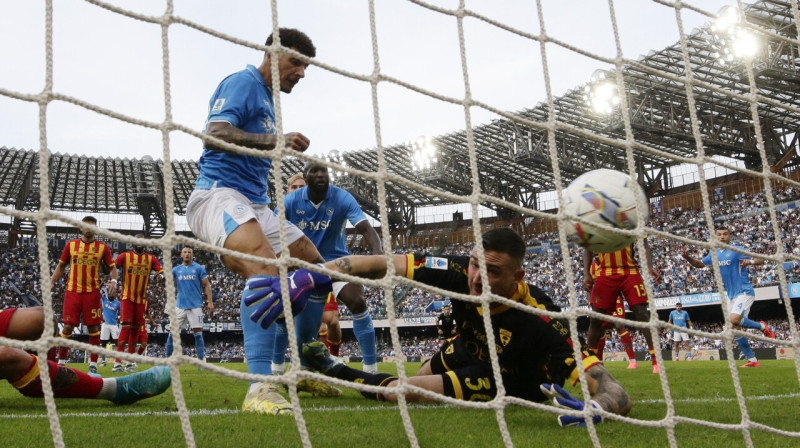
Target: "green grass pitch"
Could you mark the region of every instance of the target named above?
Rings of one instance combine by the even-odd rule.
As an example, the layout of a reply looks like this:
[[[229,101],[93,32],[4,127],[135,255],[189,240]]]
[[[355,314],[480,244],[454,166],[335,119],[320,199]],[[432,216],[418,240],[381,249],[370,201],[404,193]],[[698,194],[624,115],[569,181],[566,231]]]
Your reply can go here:
[[[200,447],[294,447],[302,445],[295,418],[243,414],[239,411],[248,383],[191,366],[182,366],[181,378],[196,444]],[[137,447],[186,446],[171,388],[164,395],[128,406],[116,406],[106,401],[84,400],[56,400],[64,441],[68,447]],[[300,394],[310,440],[314,446],[351,448],[360,446],[399,447],[410,446],[396,405],[365,400],[355,391],[346,389],[343,397],[332,399],[315,398]],[[727,362],[669,362],[665,365],[676,416],[735,426],[743,420]],[[793,361],[762,361],[762,368],[739,370],[748,415],[752,421],[797,434],[800,429],[800,389]],[[495,412],[440,405],[411,406],[410,413],[416,436],[421,447],[490,447],[503,446]],[[0,387],[0,446],[30,448],[54,446],[43,400],[23,397],[10,386]],[[559,428],[554,414],[511,405],[503,411],[514,446],[583,447],[592,445],[588,431],[582,428]],[[642,362],[638,370],[626,370],[627,363],[611,362],[607,367],[629,391],[634,402],[630,417],[655,423],[667,417],[667,406],[659,376],[651,373],[648,363]],[[666,429],[618,422],[606,422],[596,427],[603,447],[669,447]],[[679,447],[735,447],[746,445],[741,430],[727,430],[680,422],[674,429]],[[800,439],[753,428],[749,432],[756,447],[800,446]],[[244,364],[221,364],[226,368],[244,371]],[[394,371],[394,363],[380,365],[383,371]],[[110,366],[99,369],[101,374],[111,377]],[[406,369],[413,373],[419,365],[411,362]],[[571,393],[580,394],[580,388],[566,387]]]

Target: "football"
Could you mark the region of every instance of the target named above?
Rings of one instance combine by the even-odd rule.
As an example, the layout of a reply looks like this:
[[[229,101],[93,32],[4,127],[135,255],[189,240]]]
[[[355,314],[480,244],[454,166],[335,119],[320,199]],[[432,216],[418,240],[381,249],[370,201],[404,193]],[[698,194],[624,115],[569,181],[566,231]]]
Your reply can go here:
[[[581,218],[585,222],[569,219],[564,222],[568,239],[586,249],[596,253],[611,253],[622,249],[632,244],[636,237],[613,232],[608,228],[631,230],[636,228],[638,223],[637,195],[641,197],[643,203],[647,204],[644,191],[628,174],[608,169],[599,169],[584,173],[573,181],[563,192],[564,211],[568,218]],[[645,221],[649,216],[649,207],[643,210]]]

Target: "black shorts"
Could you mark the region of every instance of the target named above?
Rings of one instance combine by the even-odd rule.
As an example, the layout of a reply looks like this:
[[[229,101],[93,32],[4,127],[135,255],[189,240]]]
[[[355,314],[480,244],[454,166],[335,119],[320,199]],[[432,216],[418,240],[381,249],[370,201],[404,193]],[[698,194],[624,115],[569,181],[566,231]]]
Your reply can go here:
[[[497,383],[494,377],[491,365],[477,360],[472,356],[464,345],[462,337],[456,337],[441,348],[430,360],[431,372],[442,376],[445,396],[471,401],[488,401],[494,398],[497,392]],[[563,386],[566,379],[574,385],[577,380],[577,368],[570,369],[565,368],[564,376],[549,377],[546,370],[538,370],[530,371],[525,375],[514,375],[506,374],[501,377],[508,395],[536,402],[546,401],[547,397],[542,393],[539,386],[543,383],[553,383]],[[587,370],[592,365],[599,362],[592,351],[584,351],[584,366]],[[570,370],[571,375],[567,375],[566,370]]]
[[[430,366],[433,374],[442,375],[444,386],[444,394],[450,397],[470,401],[489,401],[496,395],[497,390],[491,366],[475,361],[473,357],[469,355],[462,343],[462,338],[456,337],[441,348],[430,360]]]

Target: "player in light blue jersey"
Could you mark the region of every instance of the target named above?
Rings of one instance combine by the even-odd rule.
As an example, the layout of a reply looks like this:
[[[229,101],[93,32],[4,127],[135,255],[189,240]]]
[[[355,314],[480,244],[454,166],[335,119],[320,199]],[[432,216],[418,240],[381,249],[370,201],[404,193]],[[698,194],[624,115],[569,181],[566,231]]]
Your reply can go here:
[[[748,315],[755,298],[755,291],[750,281],[747,266],[762,265],[764,260],[751,257],[729,249],[717,249],[717,253],[725,294],[729,299],[729,313],[731,322],[735,327],[761,330],[766,337],[775,338],[775,334],[764,321],[758,322],[749,319]],[[740,367],[761,367],[746,337],[740,336],[735,339],[741,351],[747,357],[748,362]],[[682,255],[693,267],[701,268],[712,265],[712,259],[710,251],[702,260],[692,258],[684,248]],[[730,244],[732,236],[731,232],[728,228],[720,226],[715,229],[715,236],[721,243]],[[737,249],[744,250],[741,246],[731,245]]]
[[[282,93],[288,94],[305,75],[307,59],[315,57],[316,50],[310,38],[299,30],[280,28],[279,33],[280,45],[273,45],[273,35],[269,36],[265,45],[269,48],[258,67],[250,66],[225,78],[219,85],[210,99],[205,135],[216,140],[205,139],[203,153],[198,163],[200,172],[196,184],[187,204],[187,222],[197,238],[218,247],[267,259],[273,259],[285,248],[292,257],[310,262],[325,262],[307,237],[293,225],[286,225],[286,247],[281,247],[279,220],[268,207],[268,180],[272,163],[269,155],[278,142],[274,104],[273,77],[277,80]],[[242,301],[241,316],[248,373],[270,375],[275,331],[266,329],[274,318],[260,322],[251,320],[251,312]],[[291,415],[291,405],[280,395],[277,384],[253,382],[245,398],[242,411],[278,415]],[[221,256],[226,267],[247,280],[242,298],[259,296],[258,284],[278,275],[277,267],[230,256]],[[305,304],[297,330],[301,341],[313,340],[319,329],[325,297],[311,297]],[[310,140],[301,133],[293,132],[282,135],[286,148],[301,152],[309,148]],[[262,151],[264,157],[238,154],[219,145],[217,140]],[[273,73],[273,61],[278,71]]]
[[[119,316],[121,302],[115,299],[115,297],[109,297],[106,289],[104,286],[101,291],[103,322],[101,326],[101,347],[107,347],[110,340],[115,344],[120,335]],[[106,355],[101,355],[100,366],[106,366]]]
[[[350,255],[346,247],[346,225],[348,220],[363,237],[373,254],[383,254],[380,238],[353,196],[345,190],[331,185],[328,167],[314,162],[307,162],[303,171],[306,187],[297,190],[284,197],[286,218],[304,232],[316,246],[325,260],[329,261]],[[353,330],[362,350],[363,370],[370,373],[377,373],[377,354],[374,327],[364,295],[364,288],[361,284],[333,281],[333,293],[336,299],[344,303],[353,315]]]
[[[208,313],[213,314],[215,310],[212,291],[205,267],[193,261],[193,248],[189,246],[184,246],[181,251],[182,263],[174,267],[172,271],[177,290],[176,305],[177,309],[175,325],[181,328],[188,323],[195,340],[195,348],[198,359],[204,360],[204,340],[202,332],[203,322],[203,293],[207,297]],[[170,357],[174,349],[171,331],[166,341],[166,356]]]
[[[686,361],[691,361],[692,357],[691,346],[690,347],[691,338],[688,332],[680,330],[673,330],[673,343],[674,341],[673,357],[675,361],[679,361],[680,349],[682,344],[686,353],[685,357]],[[668,322],[682,328],[693,328],[691,320],[687,311],[683,310],[681,302],[676,302],[676,309],[670,312]]]

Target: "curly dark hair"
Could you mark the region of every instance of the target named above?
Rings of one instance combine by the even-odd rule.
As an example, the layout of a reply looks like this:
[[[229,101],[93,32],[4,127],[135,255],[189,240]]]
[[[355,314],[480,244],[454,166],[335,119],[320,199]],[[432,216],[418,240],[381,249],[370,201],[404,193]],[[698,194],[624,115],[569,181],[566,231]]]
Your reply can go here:
[[[291,28],[280,28],[279,33],[281,44],[284,47],[291,48],[308,57],[313,58],[316,54],[316,49],[310,38],[304,32]],[[273,34],[270,34],[266,41],[265,45],[270,47],[273,43]]]

